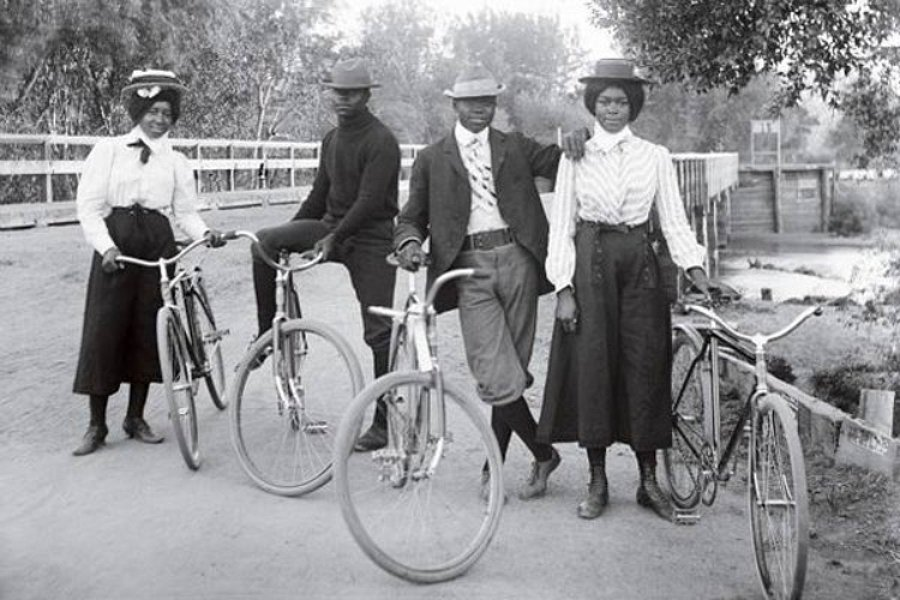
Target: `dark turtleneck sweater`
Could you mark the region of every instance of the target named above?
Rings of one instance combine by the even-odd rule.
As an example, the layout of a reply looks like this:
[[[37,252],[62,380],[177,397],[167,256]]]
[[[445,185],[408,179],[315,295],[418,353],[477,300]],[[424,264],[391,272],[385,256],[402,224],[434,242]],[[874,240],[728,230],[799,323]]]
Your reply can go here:
[[[391,219],[398,213],[398,183],[400,164],[400,152],[398,143],[391,131],[366,109],[346,120],[340,120],[338,126],[327,133],[323,140],[318,171],[310,193],[293,219],[324,219],[327,215],[338,223],[333,231],[336,242],[341,242],[371,221]]]

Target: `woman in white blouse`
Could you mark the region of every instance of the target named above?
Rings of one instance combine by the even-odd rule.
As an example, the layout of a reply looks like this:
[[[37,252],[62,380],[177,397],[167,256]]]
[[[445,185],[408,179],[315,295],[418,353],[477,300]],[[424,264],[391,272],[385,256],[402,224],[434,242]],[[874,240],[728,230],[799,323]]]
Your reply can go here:
[[[127,134],[98,142],[85,160],[77,192],[77,214],[87,240],[95,250],[88,285],[81,345],[73,392],[89,396],[90,424],[80,446],[72,453],[79,456],[91,453],[104,444],[107,435],[106,410],[109,395],[115,393],[123,381],[130,384],[128,410],[122,427],[128,436],[146,443],[161,443],[162,437],[154,434],[143,417],[150,382],[162,381],[156,346],[155,314],[162,303],[156,270],[119,264],[116,259],[121,253],[150,260],[176,254],[175,240],[169,217],[173,218],[180,229],[194,240],[207,236],[213,246],[223,244],[220,233],[207,227],[197,212],[193,172],[184,155],[172,149],[167,134],[179,116],[184,85],[169,71],[135,71],[124,91],[126,107],[135,127]]]
[[[594,133],[585,146],[585,156],[579,161],[561,159],[556,184],[556,196],[551,209],[549,250],[545,271],[557,290],[557,314],[538,435],[545,442],[576,441],[587,450],[591,474],[587,497],[576,508],[580,518],[598,518],[609,500],[605,466],[606,448],[614,442],[628,443],[635,452],[641,476],[636,501],[670,520],[673,508],[656,482],[656,450],[671,446],[670,405],[671,352],[670,307],[661,286],[659,265],[650,238],[651,209],[655,208],[672,257],[703,293],[709,289],[704,267],[705,255],[686,219],[669,150],[634,136],[629,127],[643,107],[645,80],[635,74],[632,62],[621,59],[599,60],[592,75],[579,80],[587,84],[583,103],[595,117]]]

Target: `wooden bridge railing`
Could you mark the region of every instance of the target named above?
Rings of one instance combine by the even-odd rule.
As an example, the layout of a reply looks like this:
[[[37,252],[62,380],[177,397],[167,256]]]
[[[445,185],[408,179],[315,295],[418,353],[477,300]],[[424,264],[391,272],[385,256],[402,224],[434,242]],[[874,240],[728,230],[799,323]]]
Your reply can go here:
[[[173,146],[186,154],[194,170],[198,194],[211,208],[299,201],[311,181],[319,160],[320,144],[307,142],[216,139],[172,139]],[[90,147],[102,138],[84,136],[32,135],[0,134],[0,194],[4,177],[29,176],[43,179],[42,189],[28,198],[0,198],[0,227],[30,226],[39,223],[69,222],[74,219],[74,198],[58,197],[53,181],[60,177],[77,177]],[[734,153],[673,155],[682,195],[691,222],[701,243],[710,249],[710,269],[715,272],[718,262],[718,248],[727,238],[727,217],[731,190],[738,185],[738,155]],[[409,169],[422,145],[401,145],[401,190],[406,188]]]

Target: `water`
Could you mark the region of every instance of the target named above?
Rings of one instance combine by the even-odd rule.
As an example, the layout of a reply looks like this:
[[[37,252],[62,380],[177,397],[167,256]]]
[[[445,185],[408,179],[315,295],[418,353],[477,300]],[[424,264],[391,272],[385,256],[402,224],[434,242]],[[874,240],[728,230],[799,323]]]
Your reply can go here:
[[[737,239],[720,252],[721,268],[719,277],[750,298],[760,298],[762,288],[770,288],[775,301],[812,296],[834,298],[850,295],[856,296],[870,294],[878,287],[890,284],[883,276],[887,265],[887,254],[870,243],[808,234],[767,236]]]

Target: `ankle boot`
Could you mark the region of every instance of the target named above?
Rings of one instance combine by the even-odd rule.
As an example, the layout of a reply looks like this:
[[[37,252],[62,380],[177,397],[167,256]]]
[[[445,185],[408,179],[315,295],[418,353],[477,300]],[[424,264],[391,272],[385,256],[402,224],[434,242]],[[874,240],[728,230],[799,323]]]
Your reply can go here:
[[[96,424],[92,423],[89,426],[80,445],[71,453],[75,456],[83,456],[92,453],[105,444],[105,439],[108,433],[108,427],[104,424]]]
[[[652,509],[657,515],[666,520],[673,521],[674,510],[667,496],[660,488],[656,479],[656,461],[640,455],[638,459],[640,475],[640,483],[637,491],[636,498],[639,505]]]
[[[555,449],[552,449],[552,454],[550,459],[543,461],[534,461],[532,464],[532,470],[528,481],[519,493],[520,500],[529,500],[539,498],[545,495],[547,488],[549,475],[558,467],[561,461],[561,457]]]
[[[605,464],[591,466],[590,471],[590,482],[588,486],[588,492],[587,497],[577,506],[577,513],[580,518],[587,519],[593,519],[599,517],[608,503],[608,482],[605,471]]]

